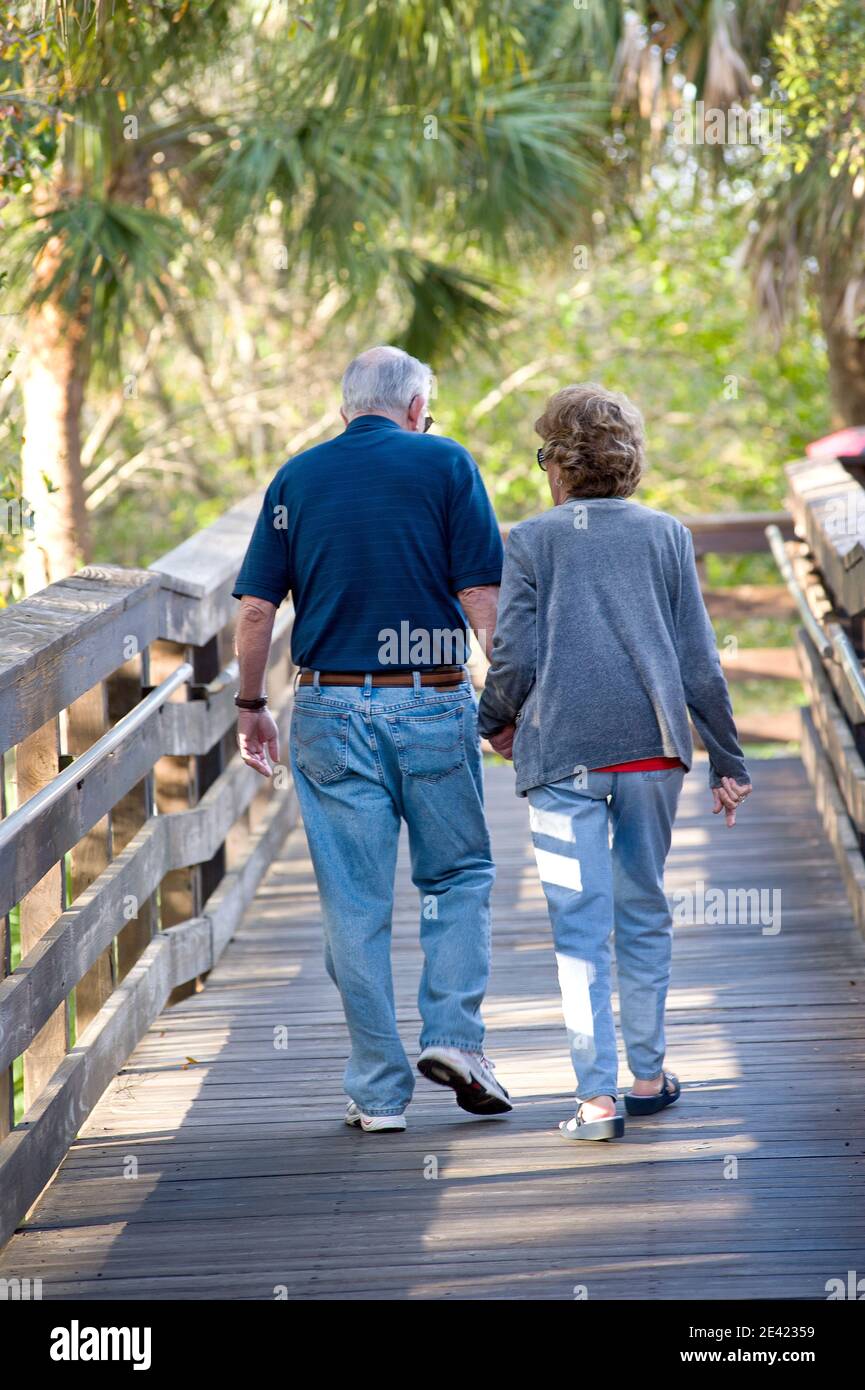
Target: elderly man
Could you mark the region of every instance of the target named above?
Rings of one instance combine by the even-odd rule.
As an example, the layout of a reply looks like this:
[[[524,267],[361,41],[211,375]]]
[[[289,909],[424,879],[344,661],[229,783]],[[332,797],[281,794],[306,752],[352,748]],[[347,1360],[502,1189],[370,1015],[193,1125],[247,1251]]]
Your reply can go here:
[[[484,1055],[480,1010],[489,970],[489,899],[494,873],[485,818],[475,701],[464,670],[468,621],[490,651],[503,558],[499,530],[476,465],[467,450],[451,439],[428,435],[431,369],[399,349],[377,346],[354,359],[342,378],[344,433],[289,460],[271,482],[233,593],[242,601],[236,634],[240,673],[238,729],[243,760],[265,776],[279,755],[276,725],[266,706],[264,678],[276,608],[290,591],[295,609],[291,654],[300,671],[291,731],[291,764],[322,903],[326,966],[340,993],[352,1041],[344,1085],[350,1098],[345,1122],[369,1132],[403,1130],[415,1080],[396,1026],[390,951],[394,875],[401,819],[407,823],[413,880],[420,894],[420,938],[425,959],[418,993],[422,1027],[418,1068],[426,1077],[453,1088],[459,1105],[474,1114],[506,1113],[512,1105]]]

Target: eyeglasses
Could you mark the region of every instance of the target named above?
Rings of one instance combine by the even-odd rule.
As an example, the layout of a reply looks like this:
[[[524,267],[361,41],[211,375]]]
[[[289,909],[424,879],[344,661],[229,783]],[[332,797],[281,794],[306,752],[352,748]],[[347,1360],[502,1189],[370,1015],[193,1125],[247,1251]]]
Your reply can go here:
[[[431,414],[427,413],[424,419],[422,430],[423,433],[427,433],[435,422]]]
[[[546,471],[546,464],[544,460],[545,446],[541,446],[537,451],[537,461],[540,468],[544,471]]]

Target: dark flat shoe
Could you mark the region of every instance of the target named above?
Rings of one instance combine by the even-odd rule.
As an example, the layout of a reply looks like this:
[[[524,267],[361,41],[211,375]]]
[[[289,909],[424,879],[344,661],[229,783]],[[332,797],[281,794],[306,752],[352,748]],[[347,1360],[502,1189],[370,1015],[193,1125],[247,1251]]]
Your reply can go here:
[[[626,1094],[624,1098],[627,1113],[632,1116],[643,1116],[656,1113],[677,1101],[681,1094],[681,1087],[677,1077],[671,1073],[663,1072],[662,1090],[656,1095],[641,1097]]]
[[[562,1137],[570,1141],[600,1141],[620,1138],[624,1135],[625,1127],[624,1117],[618,1115],[592,1121],[583,1121],[582,1116],[582,1106],[579,1105],[574,1119],[560,1123],[559,1128]]]

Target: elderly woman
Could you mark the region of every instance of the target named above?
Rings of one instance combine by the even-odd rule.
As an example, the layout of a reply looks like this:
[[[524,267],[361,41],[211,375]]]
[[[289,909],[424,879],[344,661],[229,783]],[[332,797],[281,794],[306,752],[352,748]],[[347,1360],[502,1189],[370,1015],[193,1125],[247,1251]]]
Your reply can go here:
[[[617,1045],[611,998],[611,939],[614,934],[622,1031],[633,1084],[624,1101],[629,1116],[652,1114],[679,1099],[679,1082],[664,1067],[664,1011],[670,972],[672,923],[662,881],[681,785],[692,760],[688,710],[708,752],[713,807],[733,827],[737,809],[751,788],[711,627],[701,594],[690,532],[677,519],[631,501],[645,463],[642,415],[626,397],[591,383],[564,388],[552,397],[535,427],[544,442],[537,461],[547,474],[554,508],[513,528],[508,541],[491,666],[480,704],[480,728],[498,752],[514,759],[517,794],[527,795],[536,858],[549,910],[578,1095],[576,1116],[559,1127],[568,1140],[611,1139],[624,1133],[624,1119],[617,1115]]]

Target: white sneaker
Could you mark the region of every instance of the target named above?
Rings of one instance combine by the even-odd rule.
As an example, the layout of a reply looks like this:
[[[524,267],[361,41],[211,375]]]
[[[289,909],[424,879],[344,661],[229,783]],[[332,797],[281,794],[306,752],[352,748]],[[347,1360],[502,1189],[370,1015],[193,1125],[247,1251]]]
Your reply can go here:
[[[483,1054],[470,1052],[455,1048],[430,1046],[422,1051],[417,1063],[420,1072],[435,1083],[453,1088],[460,1107],[473,1114],[486,1115],[506,1113],[513,1109],[508,1093],[493,1074],[494,1065]]]
[[[345,1124],[349,1126],[360,1126],[364,1132],[391,1132],[404,1131],[406,1127],[406,1120],[403,1114],[369,1116],[363,1113],[352,1100],[348,1105],[345,1116]]]

